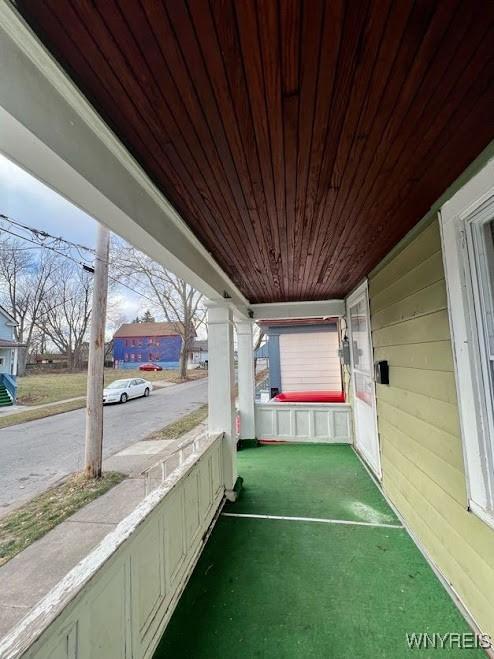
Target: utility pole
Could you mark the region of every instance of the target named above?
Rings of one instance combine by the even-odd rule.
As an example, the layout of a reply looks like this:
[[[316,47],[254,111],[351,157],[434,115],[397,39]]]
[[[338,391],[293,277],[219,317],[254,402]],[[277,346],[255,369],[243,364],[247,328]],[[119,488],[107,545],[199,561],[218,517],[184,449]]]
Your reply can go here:
[[[107,228],[100,224],[98,225],[92,306],[88,367],[86,415],[85,454],[85,474],[87,478],[100,478],[102,471],[103,419],[103,403],[106,313],[107,303],[109,246],[110,233]]]

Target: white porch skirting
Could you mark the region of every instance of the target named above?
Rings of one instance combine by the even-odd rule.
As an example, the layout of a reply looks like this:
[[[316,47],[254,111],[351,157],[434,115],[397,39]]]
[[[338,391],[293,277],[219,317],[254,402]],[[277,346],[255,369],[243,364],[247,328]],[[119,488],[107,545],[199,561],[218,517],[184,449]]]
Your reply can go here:
[[[259,440],[278,440],[292,442],[352,443],[351,405],[344,403],[294,403],[268,402],[270,403],[256,403],[256,435]]]
[[[19,657],[42,659],[76,659],[105,658],[138,659],[151,657],[200,554],[209,528],[217,513],[224,494],[222,466],[223,434],[208,439],[200,454],[193,454],[129,515],[38,604],[0,644],[0,656],[4,659]]]

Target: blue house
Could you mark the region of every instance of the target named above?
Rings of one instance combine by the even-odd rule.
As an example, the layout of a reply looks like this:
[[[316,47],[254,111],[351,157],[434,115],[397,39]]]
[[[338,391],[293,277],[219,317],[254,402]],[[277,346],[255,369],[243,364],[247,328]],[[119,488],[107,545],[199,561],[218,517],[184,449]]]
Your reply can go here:
[[[16,381],[18,348],[22,346],[15,339],[15,328],[17,324],[14,318],[2,307],[0,307],[0,407],[13,405],[16,399]]]
[[[123,324],[114,335],[113,355],[115,368],[137,368],[142,364],[151,362],[160,366],[164,369],[178,369],[182,343],[182,339],[175,324],[166,322],[141,322]]]

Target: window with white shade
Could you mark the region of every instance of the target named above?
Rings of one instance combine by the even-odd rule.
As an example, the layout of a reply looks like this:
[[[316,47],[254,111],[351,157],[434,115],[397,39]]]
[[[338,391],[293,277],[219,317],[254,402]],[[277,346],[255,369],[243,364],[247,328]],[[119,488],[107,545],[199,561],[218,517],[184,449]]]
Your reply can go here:
[[[448,290],[449,310],[454,347],[456,378],[470,510],[494,527],[494,163],[491,162],[454,195],[441,209],[441,227],[446,280]]]

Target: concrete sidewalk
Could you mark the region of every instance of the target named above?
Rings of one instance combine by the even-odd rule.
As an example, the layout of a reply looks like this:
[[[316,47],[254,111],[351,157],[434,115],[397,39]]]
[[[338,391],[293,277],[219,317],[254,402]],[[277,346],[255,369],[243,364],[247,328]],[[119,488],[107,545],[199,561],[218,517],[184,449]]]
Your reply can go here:
[[[149,492],[160,484],[161,478],[149,479],[147,471],[161,460],[174,453],[179,445],[206,431],[206,424],[202,423],[176,440],[139,441],[103,461],[104,471],[117,470],[129,477],[81,509],[0,568],[0,640],[81,560],[141,502]],[[170,458],[169,471],[178,465],[178,454]],[[153,474],[158,470],[151,470]]]

